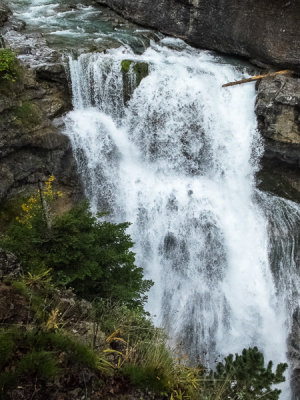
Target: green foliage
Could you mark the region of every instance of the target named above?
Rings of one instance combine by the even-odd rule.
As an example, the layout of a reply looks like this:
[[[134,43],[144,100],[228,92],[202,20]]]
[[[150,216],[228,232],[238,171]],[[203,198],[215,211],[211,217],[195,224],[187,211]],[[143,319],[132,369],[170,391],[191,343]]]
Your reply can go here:
[[[0,80],[6,80],[14,82],[17,78],[17,71],[16,64],[17,66],[16,56],[11,50],[7,49],[0,49]]]
[[[140,387],[147,388],[165,395],[171,395],[173,399],[183,398],[193,400],[191,399],[199,400],[200,381],[202,378],[204,370],[188,366],[175,356],[171,349],[166,345],[166,336],[161,332],[157,331],[156,335],[143,341],[136,343],[133,348],[121,369],[121,373],[128,377],[133,384]]]
[[[20,213],[21,205],[24,199],[20,196],[19,196],[12,199],[5,200],[0,203],[0,233],[4,233],[7,229],[7,228],[13,220],[14,221],[19,214]]]
[[[37,351],[33,350],[22,357],[18,365],[17,370],[17,374],[21,376],[26,374],[35,376],[39,377],[43,379],[50,379],[54,377],[58,374],[60,370],[57,361],[55,360],[55,356],[52,352],[44,351]]]
[[[129,223],[114,224],[94,217],[90,211],[87,203],[83,203],[53,220],[51,232],[47,228],[42,213],[38,212],[31,216],[30,224],[16,222],[12,224],[1,244],[5,248],[16,254],[22,262],[25,271],[38,274],[41,268],[52,268],[54,280],[57,284],[74,288],[77,294],[90,300],[96,298],[109,298],[116,302],[121,302],[131,307],[142,306],[146,300],[146,293],[152,285],[151,281],[143,280],[143,269],[134,265],[135,256],[131,249],[133,245],[130,236],[126,233]]]
[[[123,367],[122,371],[123,375],[129,378],[132,384],[138,387],[151,389],[152,391],[156,391],[162,393],[166,393],[169,391],[169,387],[167,377],[154,369],[150,367],[146,366],[142,366],[133,364],[128,364]]]
[[[124,304],[120,303],[115,303],[109,300],[101,299],[94,303],[93,310],[93,317],[94,321],[99,323],[102,331],[107,335],[109,335],[115,331],[120,331],[122,336],[132,345],[138,342],[150,339],[156,336],[161,330],[155,327],[154,326],[149,316],[141,307],[137,308],[130,308]]]
[[[235,354],[235,358],[232,354],[225,358],[224,362],[217,365],[216,372],[209,375],[213,380],[213,385],[216,389],[222,382],[222,397],[229,399],[233,399],[250,400],[257,399],[262,397],[267,400],[278,400],[281,391],[278,389],[272,389],[271,385],[280,383],[285,381],[283,374],[287,368],[287,364],[278,364],[274,374],[272,370],[273,365],[271,360],[265,368],[263,354],[255,347],[248,349],[244,349],[241,355]]]
[[[122,72],[124,73],[128,73],[130,68],[130,66],[132,63],[132,61],[130,60],[122,60],[121,64]]]
[[[4,392],[15,385],[22,378],[30,378],[34,377],[48,381],[53,380],[56,376],[63,375],[68,373],[68,366],[78,365],[79,368],[87,368],[98,369],[100,365],[102,373],[107,370],[109,364],[91,349],[69,334],[58,332],[49,332],[39,329],[27,330],[23,328],[12,328],[5,331],[0,331],[0,393]]]
[[[14,336],[11,332],[10,330],[0,333],[0,370],[4,367],[6,363],[10,360],[14,353],[15,347],[15,340]]]
[[[49,271],[43,271],[37,275],[33,275],[30,273],[24,276],[19,280],[15,280],[11,282],[11,286],[18,292],[28,300],[31,309],[34,313],[36,322],[40,323],[45,322],[45,320],[48,316],[47,308],[51,302],[51,291],[53,290],[53,286],[48,280],[48,276],[49,272],[46,276],[44,275]]]
[[[164,340],[159,337],[157,337],[145,342],[138,343],[135,349],[136,357],[133,364],[133,360],[123,367],[123,373],[128,376],[129,376],[131,381],[138,386],[147,387],[160,392],[169,392],[173,385],[172,373],[174,369],[175,363],[170,351],[167,347]]]
[[[22,126],[28,129],[32,128],[37,125],[41,122],[41,117],[40,112],[36,105],[28,101],[25,101],[16,109],[15,113],[16,117],[15,124],[19,126]]]

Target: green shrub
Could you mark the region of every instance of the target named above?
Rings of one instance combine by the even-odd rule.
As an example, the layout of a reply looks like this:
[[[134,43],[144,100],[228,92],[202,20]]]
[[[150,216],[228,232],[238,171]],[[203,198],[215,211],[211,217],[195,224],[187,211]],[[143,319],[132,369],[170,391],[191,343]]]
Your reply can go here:
[[[93,304],[93,320],[100,325],[101,331],[108,335],[115,331],[119,331],[121,336],[132,345],[138,342],[150,339],[157,336],[158,332],[162,333],[161,329],[154,327],[153,323],[148,314],[141,308],[130,308],[121,303],[115,303],[106,299],[100,299]]]
[[[55,348],[68,353],[68,356],[71,362],[78,363],[91,368],[97,368],[97,363],[98,359],[96,353],[90,348],[86,345],[82,343],[77,339],[68,335],[64,335],[57,332],[53,333],[44,334],[45,345],[49,344]]]
[[[6,330],[8,331],[0,332],[0,370],[4,367],[7,362],[13,357],[15,348],[15,339],[12,331],[10,330]]]
[[[74,288],[77,294],[90,300],[97,298],[109,298],[116,302],[121,302],[133,307],[142,306],[146,300],[146,293],[152,285],[151,281],[144,280],[142,268],[135,266],[135,255],[131,250],[133,243],[126,231],[129,225],[128,223],[114,224],[94,217],[90,211],[87,203],[83,203],[61,216],[54,218],[51,231],[48,230],[41,211],[31,217],[30,224],[15,222],[11,225],[5,237],[0,244],[5,248],[15,253],[21,260],[25,271],[38,273],[40,268],[52,268],[54,280],[57,284]]]
[[[132,61],[130,60],[122,60],[121,63],[121,68],[123,73],[128,73],[130,68],[130,66],[132,63]]]
[[[137,387],[144,388],[161,393],[169,393],[170,389],[167,378],[164,374],[162,374],[158,371],[150,367],[132,364],[128,364],[123,367],[122,371],[123,375],[129,378],[130,382]]]
[[[19,376],[26,375],[31,375],[39,377],[43,379],[49,379],[53,378],[59,374],[60,370],[58,366],[58,362],[55,360],[55,356],[52,352],[44,351],[39,351],[33,350],[22,357],[18,365],[17,369],[17,373]]]
[[[218,364],[215,372],[210,374],[212,381],[210,388],[214,387],[217,392],[221,390],[222,398],[231,399],[235,399],[250,400],[262,398],[269,400],[278,400],[281,390],[272,388],[272,385],[280,383],[285,381],[283,374],[287,368],[287,364],[282,363],[277,365],[275,373],[272,370],[273,363],[270,360],[265,368],[264,355],[255,347],[247,349],[244,349],[241,355],[237,354],[234,356],[231,354],[225,358],[223,363]]]
[[[80,340],[66,333],[44,331],[40,329],[27,330],[19,327],[0,331],[0,395],[16,385],[22,379],[32,380],[33,377],[49,381],[60,375],[68,375],[70,367],[90,368],[104,372],[108,370],[109,364],[105,359],[94,352],[91,348],[80,342]]]
[[[8,49],[0,49],[0,79],[2,79],[14,82],[17,78],[17,61],[15,53]]]

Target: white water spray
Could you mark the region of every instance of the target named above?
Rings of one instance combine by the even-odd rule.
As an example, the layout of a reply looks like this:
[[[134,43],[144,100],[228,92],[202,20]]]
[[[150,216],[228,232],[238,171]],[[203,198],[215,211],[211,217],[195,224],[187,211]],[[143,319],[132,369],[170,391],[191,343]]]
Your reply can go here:
[[[157,324],[165,326],[175,344],[186,346],[190,356],[200,355],[212,363],[216,356],[240,351],[245,347],[256,345],[263,351],[267,359],[282,363],[286,358],[286,341],[292,313],[297,305],[299,282],[290,282],[296,275],[292,252],[285,253],[283,248],[277,259],[277,275],[271,271],[269,259],[268,219],[263,211],[265,205],[283,210],[279,203],[269,196],[256,193],[254,176],[262,149],[254,113],[255,90],[253,84],[227,89],[220,88],[224,82],[240,79],[244,73],[207,52],[197,51],[176,40],[165,39],[159,44],[154,44],[140,57],[124,47],[109,51],[105,54],[83,54],[77,60],[69,59],[75,109],[66,118],[66,132],[70,136],[88,197],[94,210],[101,209],[109,210],[113,219],[132,222],[130,232],[135,243],[136,262],[155,283],[149,297],[148,309],[155,315]],[[124,59],[149,63],[149,74],[135,90],[128,104],[124,106],[124,89],[121,63]],[[294,209],[293,221],[300,218],[299,207],[282,201],[287,209]],[[287,224],[279,211],[276,215],[279,220],[273,231]],[[285,246],[273,239],[272,246]],[[285,299],[279,293],[283,286]],[[177,50],[165,46],[172,44]]]

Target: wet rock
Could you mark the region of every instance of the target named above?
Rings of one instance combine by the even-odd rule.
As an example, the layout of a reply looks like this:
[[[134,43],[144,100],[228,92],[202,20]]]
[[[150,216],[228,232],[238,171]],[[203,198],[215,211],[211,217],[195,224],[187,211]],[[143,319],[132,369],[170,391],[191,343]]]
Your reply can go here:
[[[274,158],[273,159],[263,158],[261,162],[261,168],[258,172],[256,177],[257,179],[257,187],[261,190],[266,191],[275,195],[281,197],[300,203],[300,189],[299,168],[296,166],[292,166],[284,162],[282,162]]]
[[[143,0],[96,0],[100,4],[104,4],[112,8],[126,18],[140,24],[158,29],[164,33],[176,36],[185,40],[194,46],[242,56],[268,64],[280,65],[292,68],[300,68],[300,49],[299,45],[300,37],[299,23],[300,5],[299,0],[281,1],[270,1],[260,2],[256,0],[213,0],[209,1],[203,0],[154,0],[150,2]]]
[[[40,79],[48,81],[59,82],[65,84],[67,84],[66,77],[66,73],[64,67],[61,63],[57,63],[53,64],[47,64],[41,65],[36,68],[37,77]]]
[[[25,28],[26,24],[24,21],[18,19],[13,16],[10,16],[4,25],[3,31],[4,33],[8,32],[12,30],[19,31],[21,31]]]
[[[300,164],[300,78],[296,77],[280,76],[279,75],[273,78],[264,79],[257,85],[258,91],[255,110],[258,122],[258,127],[263,136],[268,139],[267,144],[267,152],[269,144],[269,153],[274,152],[280,153],[280,143],[281,145],[282,160],[295,164]],[[272,141],[278,143],[277,148],[271,145]]]
[[[124,60],[121,62],[121,66],[123,78],[123,89],[124,103],[126,104],[130,99],[134,91],[139,85],[144,78],[148,75],[149,71],[149,67],[148,63],[142,62],[137,62],[130,60]]]
[[[291,384],[293,395],[293,399],[300,399],[300,309],[298,308],[294,314],[292,330],[288,340],[288,357],[291,365],[292,371]]]
[[[4,4],[1,0],[0,3],[0,27],[2,27],[4,23],[8,20],[8,17],[12,14],[11,11],[6,4]]]
[[[262,171],[258,174],[259,180],[259,187],[263,189],[295,201],[300,202],[300,186],[299,182],[300,152],[300,78],[296,76],[277,76],[275,77],[262,80],[257,84],[257,95],[255,111],[258,123],[258,128],[264,139],[264,146],[265,150],[262,162]]]

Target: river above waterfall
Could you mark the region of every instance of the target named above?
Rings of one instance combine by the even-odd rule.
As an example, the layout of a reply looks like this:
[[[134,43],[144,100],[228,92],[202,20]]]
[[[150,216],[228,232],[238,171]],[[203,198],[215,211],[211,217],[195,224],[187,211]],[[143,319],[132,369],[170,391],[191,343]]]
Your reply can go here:
[[[131,46],[135,52],[142,53],[149,44],[151,38],[157,39],[163,36],[152,30],[144,29],[134,24],[130,23],[105,7],[95,6],[93,1],[87,0],[81,2],[69,0],[68,1],[40,0],[14,0],[8,4],[13,10],[16,17],[26,22],[26,31],[29,33],[42,33],[52,48],[65,51],[80,52],[103,50],[107,48],[123,45]]]

